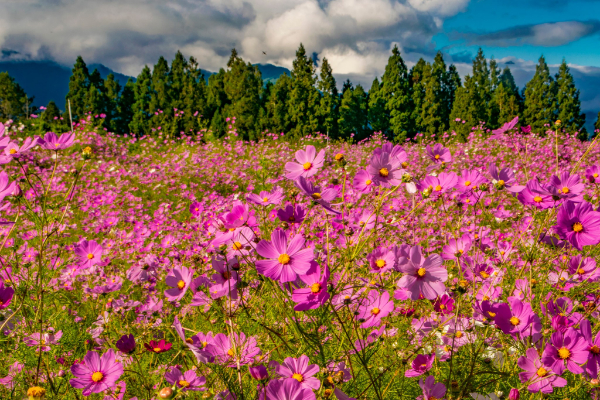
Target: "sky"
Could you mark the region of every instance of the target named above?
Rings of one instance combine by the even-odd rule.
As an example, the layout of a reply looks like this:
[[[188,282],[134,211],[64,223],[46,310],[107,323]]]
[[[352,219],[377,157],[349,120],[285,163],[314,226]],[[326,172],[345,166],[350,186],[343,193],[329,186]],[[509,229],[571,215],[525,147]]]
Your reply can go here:
[[[564,57],[571,67],[577,83],[582,89],[583,109],[600,109],[600,19],[600,0],[166,0],[0,0],[0,60],[51,60],[71,66],[78,54],[88,63],[101,63],[118,72],[136,76],[145,64],[153,65],[161,54],[170,60],[177,50],[197,59],[201,68],[211,71],[224,67],[233,46],[244,59],[253,63],[269,63],[290,68],[300,41],[317,60],[328,59],[339,84],[348,79],[369,88],[374,77],[382,75],[392,47],[397,44],[408,65],[412,65],[421,57],[431,61],[437,51],[442,51],[448,63],[455,63],[462,76],[470,72],[470,61],[480,46],[488,57],[497,59],[501,66],[509,65],[521,88],[533,74],[538,58],[543,54],[554,70]]]

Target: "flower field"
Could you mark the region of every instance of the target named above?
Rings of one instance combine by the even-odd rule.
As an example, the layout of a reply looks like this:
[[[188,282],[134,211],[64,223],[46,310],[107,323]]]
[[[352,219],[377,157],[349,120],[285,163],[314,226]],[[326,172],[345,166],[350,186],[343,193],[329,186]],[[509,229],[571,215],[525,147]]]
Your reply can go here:
[[[243,142],[232,134],[227,140],[205,142],[198,138],[128,137],[80,127],[75,133],[32,135],[0,124],[0,225],[0,360],[0,399],[257,399],[280,400],[321,399],[600,399],[598,372],[600,360],[599,290],[600,196],[600,150],[595,142],[582,142],[564,133],[524,134],[512,126],[490,137],[475,129],[467,143],[424,143],[419,140],[395,146],[377,135],[357,144],[331,141],[319,134],[290,143],[283,134],[269,134],[259,142]]]

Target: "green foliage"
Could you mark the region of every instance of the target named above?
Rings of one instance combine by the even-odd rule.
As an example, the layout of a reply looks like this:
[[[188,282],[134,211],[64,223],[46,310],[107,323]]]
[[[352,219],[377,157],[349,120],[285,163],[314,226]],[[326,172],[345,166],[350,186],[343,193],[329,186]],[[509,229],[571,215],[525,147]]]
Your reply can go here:
[[[328,58],[323,58],[320,75],[320,79],[317,84],[317,86],[322,95],[320,99],[320,103],[318,111],[319,121],[320,131],[328,134],[331,138],[337,138],[339,134],[338,122],[340,101],[336,85],[336,81],[333,76],[332,69],[327,59]]]
[[[296,53],[296,58],[293,62],[293,68],[291,72],[291,86],[289,98],[288,112],[292,128],[289,134],[293,137],[301,137],[316,132],[319,126],[318,115],[318,110],[320,101],[319,94],[315,86],[316,81],[315,68],[313,61],[307,55],[304,47],[302,43]]]
[[[88,93],[90,86],[90,76],[86,64],[81,56],[78,56],[75,64],[72,70],[72,74],[70,78],[69,89],[66,98],[67,109],[64,116],[69,117],[69,102],[70,104],[70,109],[73,120],[76,121],[84,116],[86,109],[86,105],[89,96]]]
[[[576,88],[573,77],[564,58],[555,77],[557,89],[558,118],[561,122],[561,127],[568,132],[579,132],[578,136],[582,141],[587,139],[587,132],[583,126],[585,122],[585,114],[581,113],[581,102],[579,97],[580,91]]]
[[[368,103],[367,94],[359,83],[354,89],[347,89],[342,98],[340,109],[340,116],[338,121],[340,134],[341,138],[349,138],[351,133],[354,133],[354,140],[362,140],[368,137],[370,133],[368,129],[368,115],[367,111]]]
[[[556,83],[550,74],[549,68],[545,61],[545,57],[541,56],[537,65],[535,74],[531,80],[526,84],[524,94],[525,94],[523,118],[526,124],[531,125],[532,131],[541,134],[548,129],[543,125],[548,124],[553,124],[557,118],[557,96]]]
[[[6,72],[2,72],[0,75],[0,118],[4,120],[11,119],[13,120],[29,116],[29,108],[33,101],[33,97],[29,98],[19,84]]]
[[[132,120],[128,125],[130,130],[137,133],[146,134],[150,131],[149,119],[150,113],[151,87],[151,72],[148,66],[145,66],[142,71],[138,76],[135,84],[133,88],[134,96],[134,100],[132,116]]]
[[[385,107],[386,103],[378,78],[375,78],[370,89],[368,99],[368,118],[372,130],[376,132],[381,132],[387,135],[389,130],[389,115]]]
[[[390,130],[396,142],[402,142],[409,136],[409,132],[411,128],[411,118],[412,103],[410,93],[410,87],[408,79],[408,71],[403,59],[397,46],[394,46],[383,76],[381,87],[382,95],[385,100],[386,108],[390,116]]]

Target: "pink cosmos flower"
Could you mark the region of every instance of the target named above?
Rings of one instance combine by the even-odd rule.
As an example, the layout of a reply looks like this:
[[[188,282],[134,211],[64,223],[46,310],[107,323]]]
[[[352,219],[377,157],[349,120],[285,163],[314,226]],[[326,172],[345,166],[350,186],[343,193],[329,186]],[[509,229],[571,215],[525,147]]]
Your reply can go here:
[[[305,388],[302,384],[292,379],[286,379],[284,380],[271,380],[266,388],[265,396],[260,398],[266,400],[315,400],[316,398],[314,392],[310,389]]]
[[[423,394],[416,399],[419,400],[436,400],[441,399],[445,396],[446,392],[446,386],[442,383],[435,383],[435,377],[430,375],[425,380],[421,379],[418,382]]]
[[[165,283],[171,288],[164,292],[165,296],[169,301],[173,302],[181,300],[184,296],[191,282],[193,277],[194,271],[193,269],[182,266],[175,268],[167,275]]]
[[[381,148],[377,148],[373,150],[373,155],[378,155],[384,153],[389,153],[390,157],[397,158],[400,163],[405,164],[407,160],[407,154],[405,150],[399,145],[394,145],[391,143],[385,143]],[[407,167],[407,165],[402,165],[403,169]]]
[[[244,204],[239,201],[235,201],[231,211],[225,214],[223,218],[226,229],[234,229],[239,228],[243,226],[247,226],[251,227],[256,226],[256,219],[254,215],[254,211],[249,209],[248,205]]]
[[[566,240],[577,249],[581,251],[584,246],[600,244],[600,213],[593,210],[592,205],[587,202],[575,203],[571,201],[566,201],[560,208],[557,215],[557,224],[554,228],[561,239]]]
[[[204,212],[204,208],[203,205],[196,201],[195,201],[191,203],[189,209],[190,213],[193,217],[197,218]]]
[[[38,145],[38,138],[34,138],[28,137],[22,142],[24,143],[20,146],[14,142],[9,143],[4,150],[5,156],[10,159],[19,157],[23,155],[24,153]]]
[[[382,318],[387,317],[394,308],[394,304],[390,299],[389,293],[384,291],[381,296],[377,290],[371,290],[369,293],[367,298],[363,300],[363,304],[360,305],[358,312],[357,319],[362,321],[361,328],[367,328],[381,325]]]
[[[113,388],[123,372],[123,365],[115,360],[115,352],[111,349],[100,357],[98,353],[93,351],[89,351],[84,358],[83,363],[79,364],[72,364],[71,371],[76,378],[69,380],[72,387],[76,388],[83,389],[82,395],[89,396],[93,393],[98,393]]]
[[[512,335],[516,337],[525,337],[537,334],[541,331],[541,322],[539,317],[532,310],[531,303],[525,303],[517,298],[509,297],[509,304],[503,303],[497,306],[495,321],[497,325],[504,333]]]
[[[235,258],[229,259],[226,264],[225,260],[219,257],[213,257],[211,261],[212,268],[216,272],[211,276],[214,283],[210,285],[209,290],[212,299],[216,299],[224,296],[228,296],[234,300],[238,298],[237,286],[239,282],[238,272],[233,269],[234,266],[238,266],[240,262]]]
[[[15,388],[18,375],[20,374],[24,366],[24,365],[17,361],[8,367],[8,373],[6,377],[0,379],[0,384],[11,390]]]
[[[505,189],[514,193],[518,193],[526,187],[517,185],[514,173],[510,168],[504,168],[499,171],[496,165],[490,163],[489,168],[489,172],[492,178],[492,182],[497,189],[500,190]]]
[[[40,350],[46,352],[51,350],[50,345],[56,345],[62,336],[62,331],[59,331],[55,333],[44,333],[40,336],[39,332],[34,333],[28,337],[24,339],[25,344],[30,347],[36,347]]]
[[[396,261],[396,257],[393,251],[390,251],[384,248],[379,247],[367,256],[368,263],[369,261],[370,272],[375,273],[382,273],[387,271],[395,267]]]
[[[451,314],[454,308],[454,303],[455,303],[454,299],[446,294],[443,294],[443,295],[439,297],[435,300],[433,305],[436,312],[438,312],[445,315],[447,314]]]
[[[554,195],[562,199],[570,199],[573,201],[581,201],[582,199],[581,193],[582,193],[585,187],[581,182],[579,175],[571,175],[567,172],[561,172],[560,177],[556,176],[552,176],[550,180],[550,188],[553,194]]]
[[[284,231],[277,229],[272,232],[271,237],[271,242],[264,240],[258,243],[256,251],[259,255],[268,259],[256,261],[256,266],[257,272],[274,280],[282,282],[291,282],[295,280],[298,275],[306,274],[309,270],[311,266],[311,262],[314,258],[313,252],[313,248],[304,248],[305,240],[302,235],[295,235],[289,243],[287,235]]]
[[[264,206],[278,204],[284,199],[285,195],[280,187],[275,187],[272,192],[262,191],[258,194],[253,193],[247,196],[247,200],[255,204]]]
[[[582,255],[578,255],[570,259],[569,266],[569,273],[575,275],[577,279],[581,282],[585,281],[589,282],[593,282],[597,281],[600,277],[600,268],[598,268],[596,262],[593,258],[589,257],[582,259]]]
[[[367,172],[372,178],[373,184],[387,188],[399,185],[402,181],[402,176],[406,173],[401,167],[401,162],[395,157],[391,157],[389,153],[379,153],[381,154],[373,155],[367,168]]]
[[[71,146],[74,142],[75,138],[74,134],[70,132],[64,133],[59,138],[56,134],[52,132],[45,133],[44,139],[39,138],[38,141],[41,146],[42,147],[48,150],[52,150],[56,151],[59,150],[63,150]]]
[[[232,367],[237,367],[237,365],[245,365],[254,362],[254,357],[262,352],[257,346],[257,342],[255,337],[248,337],[242,332],[232,334],[232,341],[227,335],[220,333],[215,335],[211,343],[207,345],[206,350],[212,354],[215,358],[215,362]]]
[[[586,371],[591,378],[598,378],[598,367],[600,364],[600,331],[596,334],[595,339],[592,335],[591,324],[586,318],[580,323],[580,332],[586,344],[588,352],[588,356],[586,366],[585,364]]]
[[[305,275],[301,275],[300,279],[309,287],[305,288],[294,289],[292,296],[292,300],[297,303],[293,310],[298,311],[302,311],[319,308],[322,305],[331,297],[327,290],[327,284],[330,274],[328,268],[326,266],[322,276],[320,267],[317,263],[313,261],[313,268]]]
[[[596,182],[600,176],[600,168],[596,165],[594,165],[586,169],[585,175],[589,182],[592,183],[596,183]]]
[[[573,328],[568,328],[564,333],[560,332],[554,332],[551,337],[551,341],[547,343],[542,356],[542,362],[550,367],[557,375],[562,375],[565,369],[566,362],[566,369],[575,374],[580,374],[585,371],[580,365],[586,362],[588,357],[588,346],[585,339]]]
[[[361,193],[367,193],[371,192],[374,187],[376,187],[373,180],[373,176],[365,170],[361,170],[354,176],[353,181],[353,188],[357,191]]]
[[[184,373],[181,372],[180,368],[176,367],[170,371],[166,373],[164,377],[166,381],[176,386],[183,391],[205,391],[206,377],[199,377],[195,370],[189,370]]]
[[[297,162],[299,163],[291,162],[286,163],[285,167],[287,172],[286,177],[293,180],[297,179],[299,177],[307,178],[316,174],[323,165],[325,150],[323,149],[317,154],[314,146],[308,145],[305,150],[298,150],[295,154]]]
[[[450,239],[447,245],[443,247],[441,256],[445,260],[450,260],[458,258],[469,251],[471,247],[472,243],[470,235],[466,234],[462,234],[464,235],[458,239]]]
[[[4,285],[4,281],[0,281],[0,310],[1,310],[9,306],[11,302],[14,295],[14,289],[11,287],[7,287]]]
[[[242,227],[234,232],[231,236],[225,243],[227,251],[227,258],[230,259],[236,256],[244,256],[250,254],[253,250],[252,244],[255,237],[254,233],[251,228],[246,227]],[[216,238],[213,242],[213,246],[215,244]]]
[[[487,179],[481,174],[478,171],[463,169],[461,173],[458,177],[458,181],[456,187],[458,191],[462,192],[469,191],[473,190],[483,183],[487,183]]]
[[[436,164],[448,163],[452,161],[451,153],[448,149],[443,147],[440,143],[436,143],[433,148],[429,145],[427,145],[426,149],[428,157]]]
[[[320,379],[312,377],[320,371],[319,365],[315,364],[309,365],[309,357],[305,355],[302,355],[298,358],[288,357],[280,364],[275,367],[275,372],[283,378],[286,378],[285,381],[295,379],[304,388],[310,390],[318,390],[320,386]]]
[[[327,210],[334,213],[338,214],[340,213],[331,208],[331,203],[338,195],[338,191],[333,188],[329,188],[322,191],[320,186],[316,186],[309,182],[303,177],[299,177],[294,183],[297,188],[303,193],[314,201],[322,206]]]
[[[527,184],[519,193],[517,198],[522,204],[534,206],[539,209],[546,209],[554,207],[557,204],[551,192],[543,187],[542,186],[537,179],[532,179]]]
[[[435,358],[435,354],[427,355],[419,354],[414,359],[411,364],[411,368],[405,371],[405,377],[414,377],[422,375],[431,369]]]
[[[443,266],[443,260],[439,255],[433,254],[424,259],[420,246],[415,246],[411,248],[409,256],[399,258],[398,263],[399,269],[406,274],[398,281],[397,286],[406,289],[410,294],[411,300],[418,300],[422,294],[425,299],[432,300],[443,294],[446,289],[444,283],[448,277],[447,271]]]
[[[567,381],[559,376],[552,372],[551,368],[543,363],[538,354],[537,350],[535,348],[531,348],[526,351],[526,355],[519,358],[517,365],[526,372],[519,373],[519,377],[522,383],[529,382],[528,390],[533,393],[541,392],[544,393],[552,393],[554,387],[563,387],[567,385]]]
[[[294,206],[290,205],[286,205],[285,209],[279,209],[277,212],[277,216],[281,221],[286,222],[290,224],[301,224],[306,216],[306,212],[301,205],[297,204]]]
[[[10,182],[9,179],[8,175],[5,171],[1,171],[3,172],[0,172],[0,201],[4,200],[5,197],[10,196],[14,194],[16,189],[17,189],[17,186],[16,182]]]
[[[439,195],[449,191],[455,187],[458,181],[458,178],[456,174],[452,172],[447,173],[443,172],[436,176],[427,176],[421,181],[417,183],[417,189],[422,192],[426,191],[430,194],[434,194]]]
[[[81,241],[75,249],[75,253],[79,258],[80,264],[82,268],[89,268],[101,262],[103,251],[102,247],[94,240],[90,241],[85,240]]]

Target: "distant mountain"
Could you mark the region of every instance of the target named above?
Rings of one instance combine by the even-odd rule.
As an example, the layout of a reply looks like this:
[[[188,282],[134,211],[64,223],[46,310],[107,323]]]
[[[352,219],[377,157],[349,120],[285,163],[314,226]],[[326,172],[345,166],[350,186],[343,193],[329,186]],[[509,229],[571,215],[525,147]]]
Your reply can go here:
[[[46,106],[50,101],[54,101],[61,110],[66,110],[65,99],[68,92],[69,81],[71,74],[71,68],[59,64],[52,61],[13,61],[9,62],[0,62],[0,72],[6,72],[17,81],[29,96],[34,96],[34,106]],[[270,64],[255,64],[260,69],[264,82],[274,82],[284,73],[289,75],[290,71],[288,69]],[[135,80],[135,78],[116,72],[101,64],[90,64],[87,69],[91,72],[96,68],[104,80],[111,72],[123,87],[129,78]],[[206,80],[214,73],[206,70],[202,70]]]

